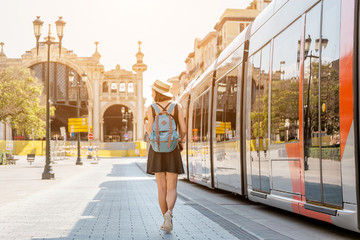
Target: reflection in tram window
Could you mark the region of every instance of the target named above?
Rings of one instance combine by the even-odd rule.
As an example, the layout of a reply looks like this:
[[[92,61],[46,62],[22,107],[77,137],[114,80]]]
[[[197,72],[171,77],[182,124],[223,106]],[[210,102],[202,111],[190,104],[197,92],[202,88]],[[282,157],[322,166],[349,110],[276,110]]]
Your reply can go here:
[[[323,19],[322,36],[321,45],[319,39],[318,44],[321,49],[321,73],[320,86],[321,86],[319,107],[321,114],[321,135],[320,140],[322,164],[323,190],[323,200],[325,204],[341,206],[343,201],[342,197],[341,178],[340,147],[340,129],[339,106],[339,55],[340,51],[339,47],[340,39],[340,13],[341,5],[340,0],[325,0],[323,4]]]
[[[239,69],[235,68],[217,83],[217,93],[216,116],[216,142],[225,141],[231,141],[235,140],[236,136],[236,113],[237,91],[238,70]]]
[[[269,82],[270,60],[270,44],[266,45],[261,51],[261,68],[259,96],[259,113],[258,111],[259,117],[259,138],[262,149],[266,151],[268,148],[268,110],[269,88]]]
[[[194,102],[193,117],[194,115],[193,120],[192,137],[193,142],[198,142],[200,141],[200,137],[201,119],[201,101],[202,97],[200,97]]]
[[[253,140],[258,139],[259,135],[258,126],[259,119],[258,118],[259,95],[259,91],[260,71],[260,59],[261,55],[259,54],[262,52],[257,52],[259,53],[254,54],[251,59],[252,61],[248,63],[251,63],[252,82],[251,87],[251,116],[250,114],[251,121],[250,125],[251,129],[251,139]],[[258,149],[258,141],[256,141],[256,149]],[[254,146],[253,142],[251,143],[252,147]]]
[[[319,3],[306,14],[306,20],[304,52],[304,64],[303,87],[304,135],[304,160],[305,180],[305,193],[307,201],[311,201],[322,202],[321,165],[319,155],[319,145],[317,141],[316,132],[318,132],[318,127],[319,123],[318,118],[319,113],[318,110],[318,98],[319,82],[318,78],[319,70],[318,71],[319,63],[319,52],[316,46],[316,39],[320,38],[321,3]]]
[[[275,38],[274,43],[271,91],[271,144],[298,141],[299,139],[299,69],[300,65],[298,61],[299,57],[298,46],[301,35],[301,20],[298,20],[289,27],[277,37]]]
[[[202,124],[202,128],[201,132],[202,132],[201,136],[202,142],[206,142],[209,138],[208,124],[209,116],[209,91],[203,95],[202,100],[202,120],[203,118]]]

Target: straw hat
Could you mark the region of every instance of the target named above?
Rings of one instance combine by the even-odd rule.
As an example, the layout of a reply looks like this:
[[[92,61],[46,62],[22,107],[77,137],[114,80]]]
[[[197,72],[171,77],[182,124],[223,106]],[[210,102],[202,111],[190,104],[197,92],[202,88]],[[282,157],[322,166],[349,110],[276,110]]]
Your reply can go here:
[[[155,81],[152,86],[151,84],[152,89],[153,89],[161,94],[162,94],[169,97],[173,97],[173,96],[170,92],[171,85],[170,87],[170,85],[163,82],[159,80],[155,80]]]

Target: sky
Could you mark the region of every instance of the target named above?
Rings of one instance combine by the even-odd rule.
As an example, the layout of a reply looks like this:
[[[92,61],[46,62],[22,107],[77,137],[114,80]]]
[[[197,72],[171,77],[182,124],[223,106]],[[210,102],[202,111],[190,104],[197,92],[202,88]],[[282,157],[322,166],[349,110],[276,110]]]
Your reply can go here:
[[[66,23],[63,40],[63,47],[73,51],[80,57],[89,57],[94,53],[95,49],[94,41],[99,41],[98,50],[101,55],[100,63],[104,65],[106,71],[113,70],[118,63],[122,69],[131,70],[136,61],[135,55],[138,50],[138,41],[142,42],[141,49],[144,54],[144,62],[149,68],[143,75],[144,83],[144,95],[147,99],[147,106],[151,101],[151,94],[150,85],[157,79],[164,81],[179,74],[186,69],[185,60],[188,54],[194,50],[194,38],[204,38],[208,32],[215,30],[213,28],[226,8],[246,8],[252,0],[103,0],[0,0],[1,5],[0,24],[0,42],[4,42],[4,52],[8,58],[20,58],[22,54],[36,46],[32,22],[39,15],[44,22],[42,36],[47,36],[48,24],[52,24],[52,35],[56,36],[55,22],[61,15]]]

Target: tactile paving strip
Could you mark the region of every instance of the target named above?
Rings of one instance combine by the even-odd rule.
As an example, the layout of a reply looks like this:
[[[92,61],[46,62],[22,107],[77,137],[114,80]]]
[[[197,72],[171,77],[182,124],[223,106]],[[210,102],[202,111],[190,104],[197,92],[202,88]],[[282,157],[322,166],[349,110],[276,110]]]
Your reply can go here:
[[[191,200],[187,198],[183,195],[179,193],[178,194],[178,198],[185,202],[185,204],[186,204],[192,207],[211,220],[217,223],[223,228],[235,237],[239,239],[256,240],[261,239],[256,236],[252,234],[231,222],[219,215],[202,206]]]

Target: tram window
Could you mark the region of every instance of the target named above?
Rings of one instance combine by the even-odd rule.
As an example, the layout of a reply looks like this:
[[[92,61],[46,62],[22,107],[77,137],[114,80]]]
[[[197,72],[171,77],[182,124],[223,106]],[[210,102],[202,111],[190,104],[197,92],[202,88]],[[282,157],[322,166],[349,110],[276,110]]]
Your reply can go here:
[[[290,142],[299,140],[299,69],[300,65],[298,59],[298,45],[301,35],[301,21],[299,20],[289,27],[277,37],[274,40],[272,73],[271,94],[271,143],[279,143]]]
[[[263,139],[262,144],[264,150],[267,149],[268,137],[269,139],[268,132],[268,118],[269,90],[269,85],[270,57],[270,44],[267,44],[266,46],[262,48],[261,53],[261,63],[260,74],[259,97],[259,118],[258,116],[259,122],[259,139]]]
[[[225,74],[232,69],[241,62],[243,53],[244,45],[241,45],[240,47],[220,65],[216,71],[216,79],[219,79]]]
[[[195,101],[193,107],[194,105],[193,114],[193,119],[192,138],[193,142],[198,142],[200,141],[201,127],[201,101],[202,97],[201,97],[196,100]]]
[[[209,91],[203,95],[202,100],[202,135],[201,137],[203,142],[207,141],[209,139],[208,130],[209,111]]]
[[[230,72],[222,79],[216,84],[217,90],[216,117],[216,142],[225,141],[230,141],[235,140],[236,136],[236,111],[237,95],[237,91],[238,69],[236,68]]]
[[[322,40],[321,49],[322,53],[321,64],[321,95],[320,99],[321,117],[322,146],[330,146],[335,145],[339,146],[340,142],[340,130],[339,107],[339,48],[340,38],[339,40],[340,32],[340,1],[324,1],[324,14]]]
[[[251,62],[249,62],[251,69],[252,78],[251,91],[251,109],[250,118],[251,124],[250,122],[251,130],[251,139],[258,139],[259,135],[259,115],[258,111],[259,103],[259,97],[260,93],[259,89],[260,83],[260,69],[261,51],[258,52],[251,57]]]

